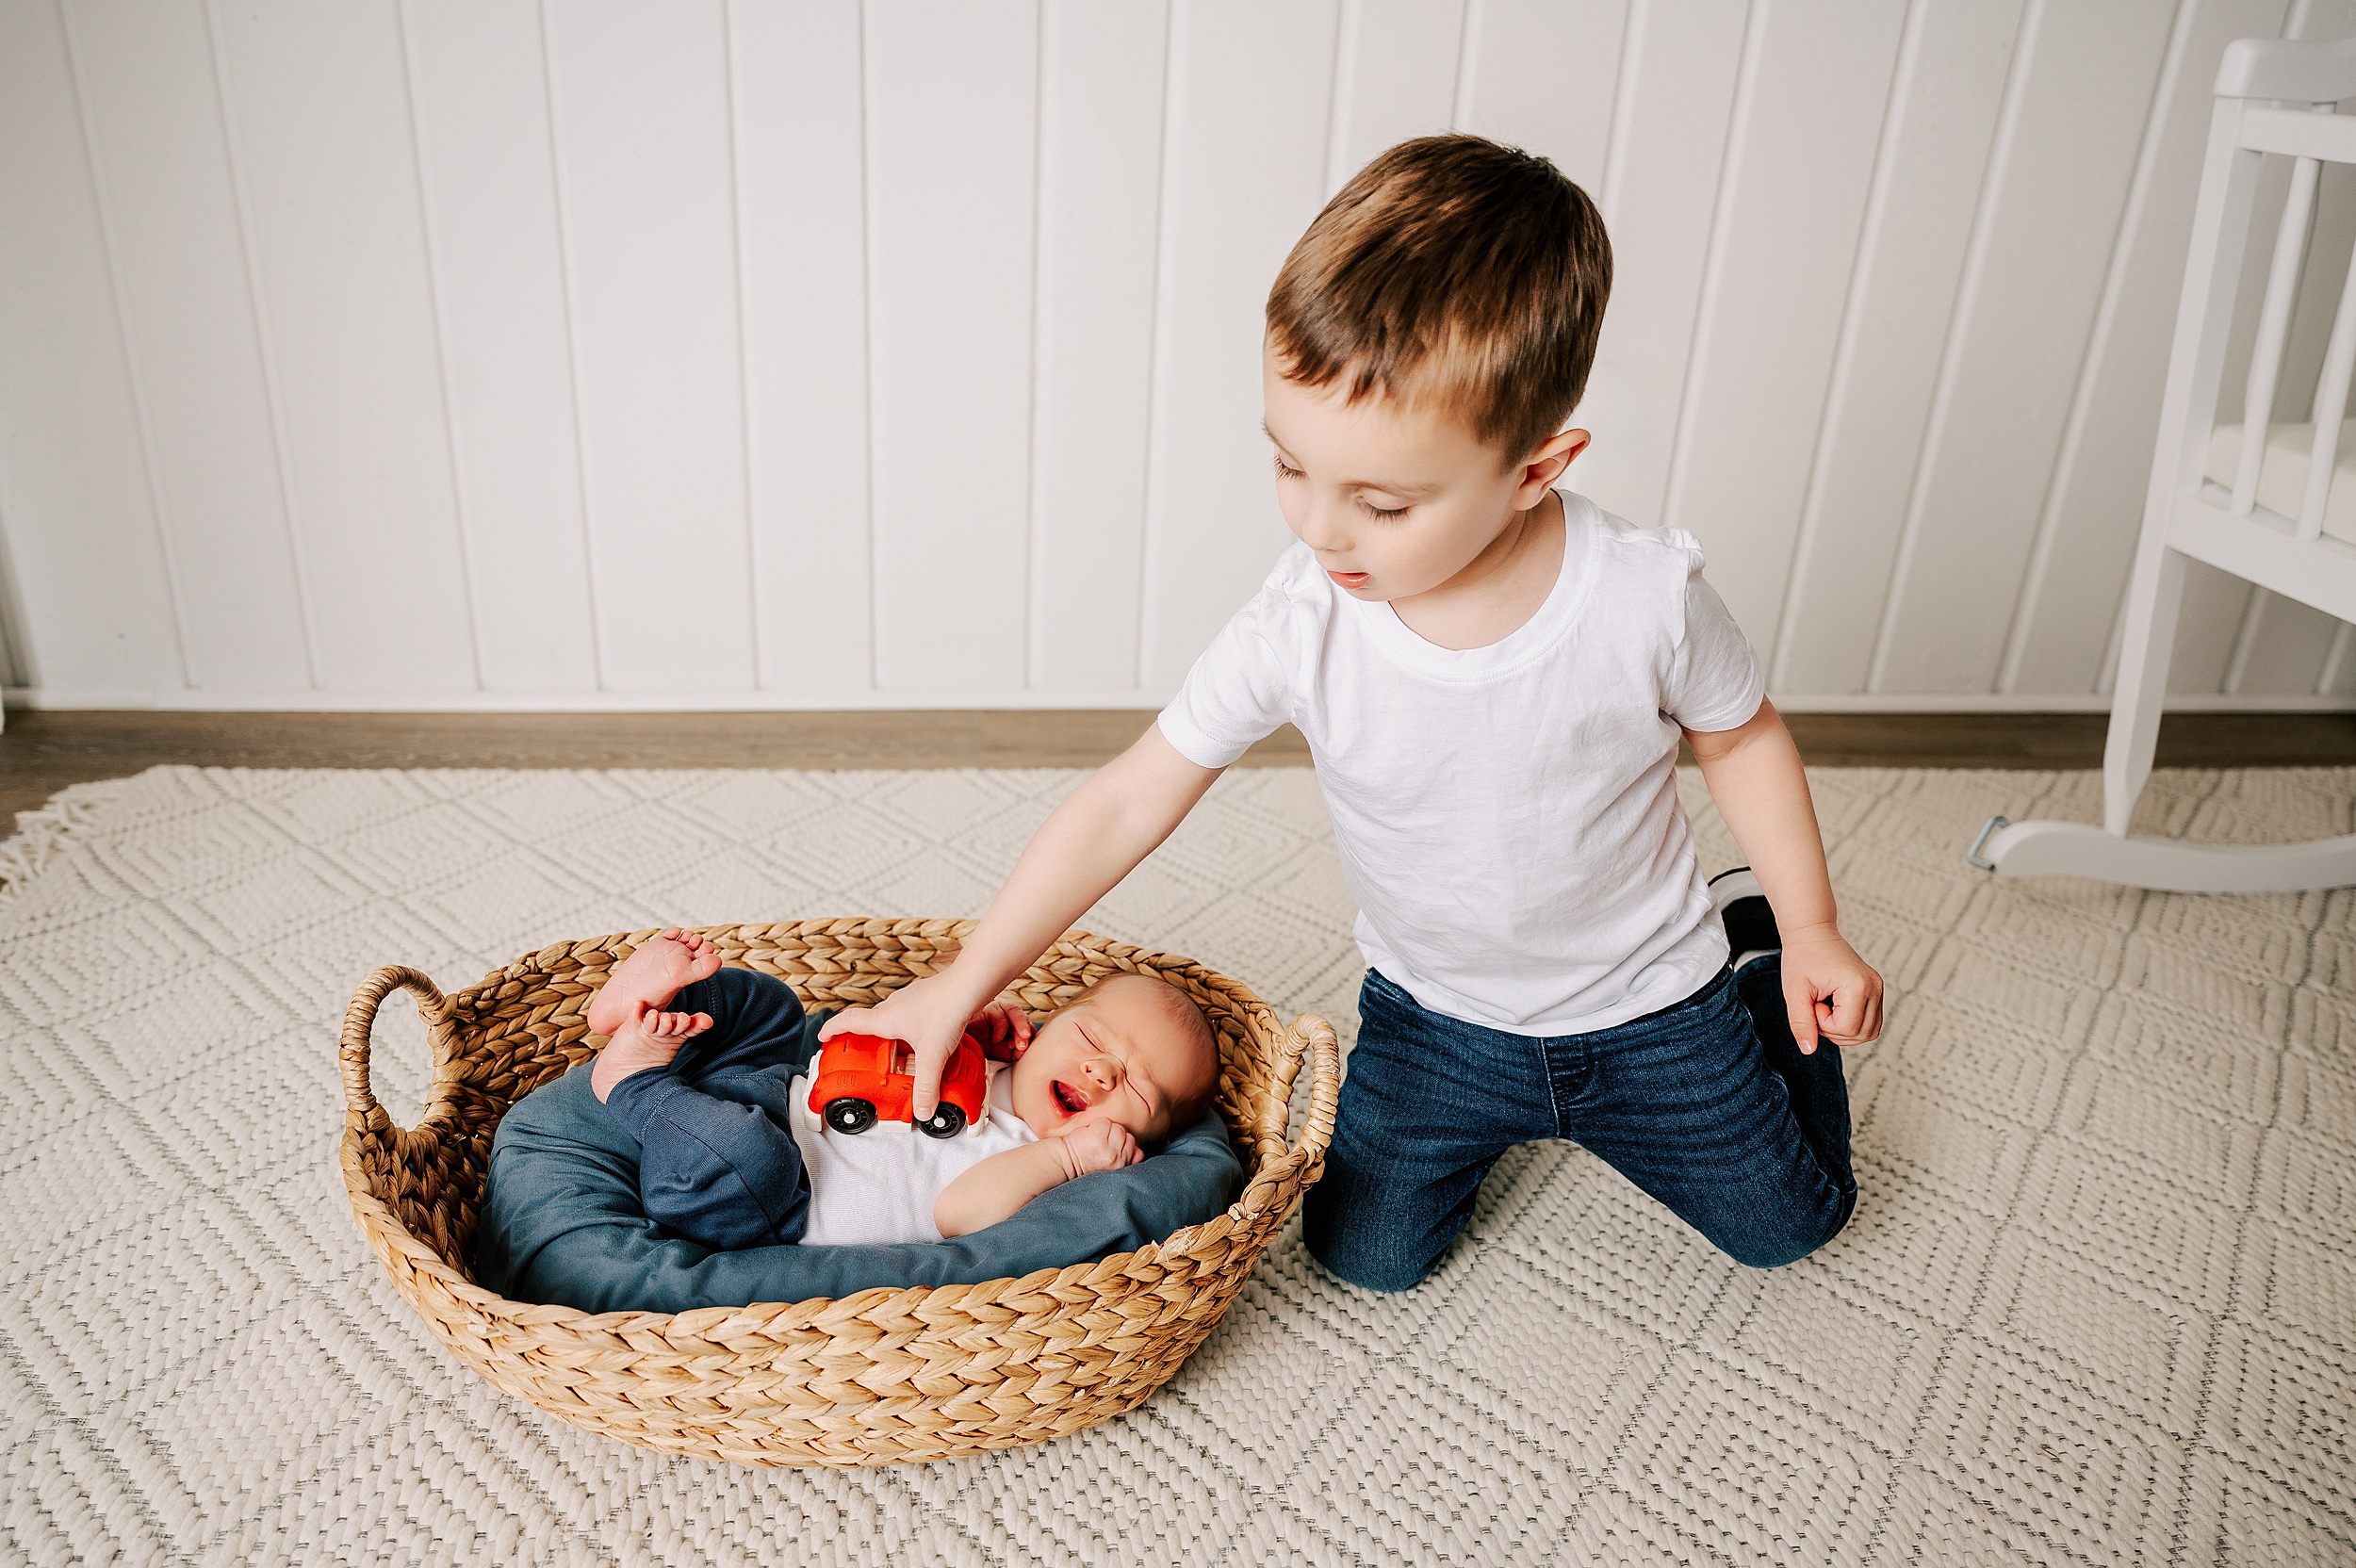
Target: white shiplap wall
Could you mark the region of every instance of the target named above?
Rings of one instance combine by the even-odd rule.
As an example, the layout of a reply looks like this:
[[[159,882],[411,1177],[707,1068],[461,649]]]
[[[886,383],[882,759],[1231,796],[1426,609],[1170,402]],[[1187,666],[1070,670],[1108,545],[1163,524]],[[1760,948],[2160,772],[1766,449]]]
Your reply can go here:
[[[1257,433],[1259,307],[1281,256],[1333,188],[1390,141],[1453,124],[1533,147],[1597,194],[1614,234],[1619,280],[1589,401],[1581,487],[1629,517],[1691,527],[1788,701],[1821,706],[2100,706],[2140,500],[2216,59],[2235,36],[2356,32],[2348,0],[3,0],[0,21],[0,674],[35,702],[222,706],[825,706],[1149,703],[1165,694],[1284,543]],[[2191,701],[2276,706],[2356,699],[2356,650],[2338,623],[2205,573],[2187,610],[2179,683]],[[2333,188],[2325,229],[2356,226],[2356,188]]]

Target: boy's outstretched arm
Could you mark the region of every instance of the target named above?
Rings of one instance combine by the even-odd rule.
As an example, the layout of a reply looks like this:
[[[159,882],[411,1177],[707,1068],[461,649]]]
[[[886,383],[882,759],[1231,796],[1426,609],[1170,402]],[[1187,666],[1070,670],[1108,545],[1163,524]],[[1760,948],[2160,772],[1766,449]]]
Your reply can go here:
[[[1803,1053],[1813,1053],[1820,1035],[1841,1046],[1871,1042],[1881,1031],[1883,981],[1841,936],[1821,837],[1799,753],[1774,705],[1763,700],[1752,718],[1733,730],[1684,733],[1713,799],[1764,891],[1784,941],[1781,972],[1792,1028]]]
[[[904,1040],[913,1049],[913,1111],[919,1120],[933,1114],[941,1072],[967,1021],[991,1001],[1088,908],[1165,840],[1219,775],[1180,755],[1154,724],[1121,756],[1080,783],[1035,835],[955,962],[945,970],[897,990],[874,1008],[847,1008],[827,1022],[821,1037],[852,1029]]]

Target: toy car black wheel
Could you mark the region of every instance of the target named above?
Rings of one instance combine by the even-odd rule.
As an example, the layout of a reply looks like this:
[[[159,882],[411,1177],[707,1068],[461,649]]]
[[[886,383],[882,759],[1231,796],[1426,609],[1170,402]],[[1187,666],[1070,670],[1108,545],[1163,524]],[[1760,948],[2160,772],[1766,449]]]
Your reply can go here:
[[[877,1114],[874,1104],[866,1100],[845,1097],[829,1101],[825,1107],[824,1118],[826,1125],[834,1131],[850,1135],[863,1134],[876,1123]]]
[[[923,1133],[934,1138],[948,1138],[959,1135],[966,1127],[966,1117],[962,1110],[953,1103],[942,1102],[938,1105],[933,1117],[916,1124]]]

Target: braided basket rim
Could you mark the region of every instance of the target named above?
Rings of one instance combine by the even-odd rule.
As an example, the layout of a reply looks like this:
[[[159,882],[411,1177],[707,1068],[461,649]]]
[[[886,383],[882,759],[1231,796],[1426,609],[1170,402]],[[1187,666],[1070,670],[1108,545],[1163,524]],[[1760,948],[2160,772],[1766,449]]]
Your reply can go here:
[[[588,1054],[583,1007],[609,967],[658,931],[651,928],[547,946],[446,997],[419,972],[387,965],[362,984],[347,1015],[341,1055],[349,1107],[338,1160],[358,1227],[401,1295],[456,1356],[495,1385],[572,1423],[657,1449],[757,1463],[870,1464],[968,1454],[1072,1431],[1142,1402],[1205,1336],[1321,1168],[1338,1088],[1339,1059],[1330,1024],[1306,1014],[1288,1031],[1250,988],[1192,960],[1072,930],[1008,990],[1030,1008],[1115,971],[1156,972],[1203,1002],[1221,1041],[1220,1108],[1246,1169],[1246,1184],[1224,1212],[1128,1253],[965,1285],[874,1287],[843,1297],[663,1313],[585,1310],[510,1299],[476,1283],[444,1253],[468,1251],[490,1133],[515,1101]],[[778,973],[806,1000],[873,999],[952,957],[973,922],[844,919],[699,927],[731,964]],[[870,1391],[912,1357],[954,1343],[973,1367],[974,1334],[994,1322],[1056,1342],[1017,1368],[1035,1380],[993,1403],[1028,1408],[984,1421],[972,1390],[946,1398],[968,1414],[947,1425],[912,1385],[895,1400]],[[396,1128],[368,1087],[369,1035],[378,1004],[395,988],[415,991],[432,1040],[434,1074],[417,1127]],[[824,1413],[804,1396],[768,1422],[720,1378],[676,1398],[677,1368],[655,1379],[639,1364],[665,1354],[703,1365],[726,1354],[752,1361],[791,1396],[823,1385],[843,1396]],[[537,1053],[520,1070],[484,1076],[464,1037],[469,1020]],[[854,1392],[839,1374],[812,1374],[813,1338],[876,1362]],[[1102,1390],[1072,1378],[1060,1390],[1088,1396],[1036,1400],[1061,1369],[1036,1367],[1086,1353]],[[1311,1105],[1298,1142],[1287,1148],[1290,1088],[1304,1058],[1313,1068]],[[780,972],[773,956],[791,955],[816,967],[810,975]],[[396,1204],[428,1219],[441,1245],[418,1233]],[[788,1363],[802,1367],[805,1385],[777,1380]],[[446,1214],[451,1193],[464,1212],[453,1229]],[[429,1198],[404,1197],[403,1171]],[[1130,1319],[1105,1326],[1109,1303]],[[1021,1358],[992,1360],[1001,1376]],[[461,1163],[449,1144],[473,1148]]]

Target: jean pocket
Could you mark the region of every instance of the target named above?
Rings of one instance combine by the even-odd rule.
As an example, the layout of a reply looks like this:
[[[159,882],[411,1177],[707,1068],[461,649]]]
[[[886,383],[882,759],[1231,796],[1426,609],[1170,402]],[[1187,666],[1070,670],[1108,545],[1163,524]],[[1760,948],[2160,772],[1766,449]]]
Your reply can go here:
[[[1366,972],[1363,984],[1363,988],[1374,991],[1392,1003],[1415,1005],[1413,998],[1379,970],[1370,967]]]

